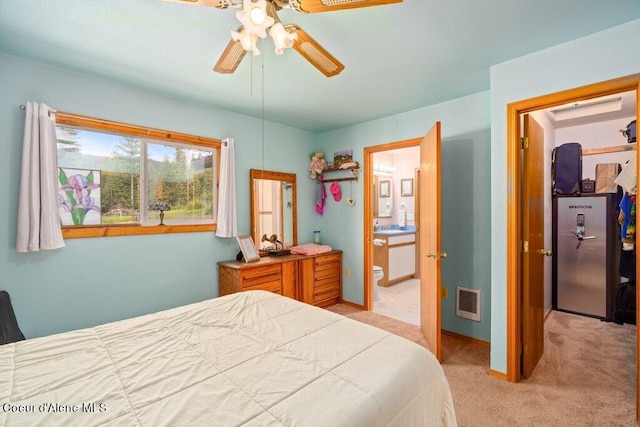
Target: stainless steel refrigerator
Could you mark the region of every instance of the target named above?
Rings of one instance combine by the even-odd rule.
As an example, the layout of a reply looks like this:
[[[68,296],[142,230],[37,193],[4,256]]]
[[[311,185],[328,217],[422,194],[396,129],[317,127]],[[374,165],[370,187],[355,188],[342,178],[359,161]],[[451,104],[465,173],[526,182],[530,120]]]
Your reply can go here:
[[[586,194],[574,196],[555,196],[553,206],[553,266],[554,274],[552,303],[555,309],[611,320],[616,285],[618,281],[617,267],[620,244],[617,220],[613,203],[616,194]]]

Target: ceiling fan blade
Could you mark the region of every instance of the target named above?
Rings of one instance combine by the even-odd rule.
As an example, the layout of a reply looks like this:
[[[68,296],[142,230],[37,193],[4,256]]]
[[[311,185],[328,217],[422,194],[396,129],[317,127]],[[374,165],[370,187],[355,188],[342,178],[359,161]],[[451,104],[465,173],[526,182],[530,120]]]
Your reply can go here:
[[[384,5],[403,2],[403,0],[290,0],[289,4],[295,9],[307,13],[313,13],[335,11],[339,10]]]
[[[240,41],[235,41],[231,39],[213,69],[216,72],[224,74],[229,74],[235,72],[235,71],[247,52],[242,46]]]
[[[293,48],[327,77],[331,77],[339,74],[344,69],[344,65],[340,62],[319,44],[307,33],[295,24],[288,24],[284,27],[288,32],[297,34],[297,39],[294,41]]]
[[[228,1],[222,0],[161,0],[167,2],[173,2],[178,3],[195,5],[202,6],[214,7],[222,9],[228,7]]]

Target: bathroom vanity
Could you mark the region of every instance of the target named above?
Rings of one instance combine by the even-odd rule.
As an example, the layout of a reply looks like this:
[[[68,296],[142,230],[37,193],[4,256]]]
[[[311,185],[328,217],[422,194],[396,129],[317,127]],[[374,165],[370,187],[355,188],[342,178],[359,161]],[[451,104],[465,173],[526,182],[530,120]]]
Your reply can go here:
[[[389,286],[416,277],[416,246],[415,231],[395,230],[374,231],[374,239],[384,240],[386,242],[381,246],[374,245],[374,265],[382,267],[385,275],[378,282],[378,286]]]

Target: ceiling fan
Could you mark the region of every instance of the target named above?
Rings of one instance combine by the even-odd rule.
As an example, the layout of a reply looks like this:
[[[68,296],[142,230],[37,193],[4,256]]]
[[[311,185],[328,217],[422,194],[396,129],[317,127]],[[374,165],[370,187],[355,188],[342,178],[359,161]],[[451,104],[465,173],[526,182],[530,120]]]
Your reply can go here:
[[[344,65],[340,62],[317,42],[312,37],[296,24],[281,24],[277,13],[280,9],[289,8],[299,13],[315,13],[382,5],[402,2],[404,0],[163,0],[172,2],[183,3],[212,7],[220,9],[237,8],[236,16],[242,24],[236,31],[232,31],[232,37],[213,70],[220,73],[229,74],[235,71],[247,52],[251,51],[255,56],[260,54],[256,43],[258,38],[266,38],[268,32],[274,41],[276,54],[282,54],[286,48],[292,47],[301,55],[327,77],[331,77],[338,74],[344,69]]]

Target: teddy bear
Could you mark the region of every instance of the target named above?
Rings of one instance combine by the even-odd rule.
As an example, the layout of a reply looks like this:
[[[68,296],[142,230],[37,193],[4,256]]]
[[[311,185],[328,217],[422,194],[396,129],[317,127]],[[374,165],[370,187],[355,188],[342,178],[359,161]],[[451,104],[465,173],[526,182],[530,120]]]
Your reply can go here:
[[[310,177],[315,180],[327,167],[327,163],[322,152],[313,152],[312,155],[312,159],[309,167]]]

